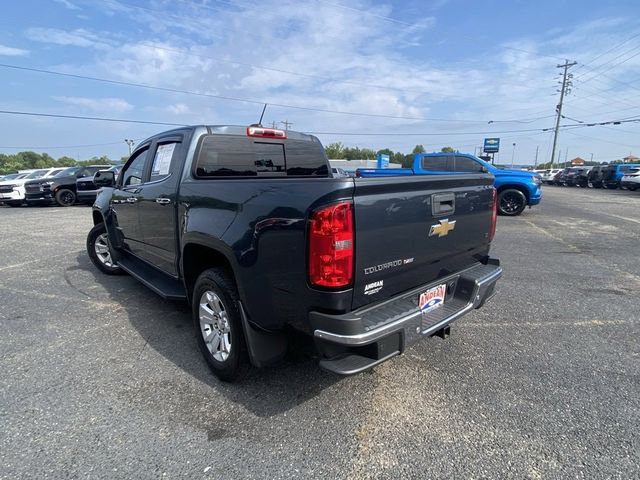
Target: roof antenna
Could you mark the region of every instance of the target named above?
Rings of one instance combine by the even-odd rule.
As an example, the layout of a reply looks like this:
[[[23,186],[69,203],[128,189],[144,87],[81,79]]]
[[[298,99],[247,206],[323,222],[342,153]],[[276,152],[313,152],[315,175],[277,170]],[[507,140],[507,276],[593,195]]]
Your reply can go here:
[[[252,124],[249,126],[256,127],[262,127],[262,121],[268,104],[266,103],[265,102],[263,109],[258,123],[256,124]]]

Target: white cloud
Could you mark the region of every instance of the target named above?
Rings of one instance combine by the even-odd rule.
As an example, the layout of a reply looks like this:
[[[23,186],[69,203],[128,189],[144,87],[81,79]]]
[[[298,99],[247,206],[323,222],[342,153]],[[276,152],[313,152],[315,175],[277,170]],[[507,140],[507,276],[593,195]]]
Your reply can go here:
[[[72,10],[78,10],[81,8],[67,0],[54,0],[55,2],[60,4],[66,7],[67,9]]]
[[[34,27],[29,29],[24,33],[29,40],[45,43],[54,44],[65,46],[73,46],[85,48],[94,48],[100,50],[105,50],[112,47],[106,42],[104,36],[90,32],[84,29],[76,29],[72,31],[67,31],[59,29]]]
[[[182,115],[190,113],[192,113],[192,110],[186,104],[182,103],[177,103],[175,104],[169,105],[166,109],[167,112],[177,115]]]
[[[123,99],[119,98],[94,98],[80,97],[58,96],[53,96],[52,98],[57,101],[70,105],[82,107],[92,111],[107,112],[121,113],[129,111],[133,109],[133,106]]]
[[[29,52],[28,50],[0,45],[0,56],[26,56],[30,53]]]

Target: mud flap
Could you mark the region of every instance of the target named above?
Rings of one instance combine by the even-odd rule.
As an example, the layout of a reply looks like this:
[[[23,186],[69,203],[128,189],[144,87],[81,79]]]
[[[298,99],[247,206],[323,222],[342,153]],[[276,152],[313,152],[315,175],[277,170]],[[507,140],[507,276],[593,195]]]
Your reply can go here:
[[[287,342],[284,333],[275,333],[259,330],[251,326],[249,322],[242,303],[239,300],[238,304],[249,357],[252,365],[259,368],[267,366],[276,362],[284,356],[287,350]]]

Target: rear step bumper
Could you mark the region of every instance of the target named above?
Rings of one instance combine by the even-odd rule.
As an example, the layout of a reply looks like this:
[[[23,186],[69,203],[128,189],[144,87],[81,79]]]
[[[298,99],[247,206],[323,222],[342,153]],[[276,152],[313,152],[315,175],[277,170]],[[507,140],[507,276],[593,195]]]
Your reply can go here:
[[[452,322],[474,309],[483,305],[494,293],[496,284],[502,273],[498,260],[492,258],[486,265],[481,264],[441,279],[431,284],[425,285],[376,305],[367,307],[342,315],[331,315],[315,312],[310,312],[310,320],[318,348],[325,358],[319,362],[321,367],[339,374],[347,375],[361,372],[403,352],[406,348],[426,336],[431,336],[444,329]],[[432,287],[443,283],[447,285],[447,292],[444,305],[426,314],[421,313],[418,304],[419,295]]]

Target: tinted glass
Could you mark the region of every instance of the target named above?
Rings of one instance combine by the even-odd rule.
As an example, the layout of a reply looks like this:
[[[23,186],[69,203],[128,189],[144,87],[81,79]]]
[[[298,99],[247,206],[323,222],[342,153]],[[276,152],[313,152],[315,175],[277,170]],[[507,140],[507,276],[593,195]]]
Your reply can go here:
[[[29,179],[33,179],[41,177],[47,173],[49,171],[47,170],[37,170],[39,171],[35,171],[23,178]]]
[[[324,150],[319,142],[302,140],[287,140],[285,144],[286,154],[287,175],[320,176],[328,176],[329,172],[325,155]],[[344,174],[343,169],[339,169],[340,173]]]
[[[63,170],[56,175],[56,176],[60,177],[67,176],[73,176],[83,167],[70,167]]]
[[[450,155],[441,155],[439,156],[424,156],[422,159],[422,169],[426,170],[435,171],[454,171],[454,167],[453,162],[454,157]]]
[[[255,155],[254,164],[258,175],[272,176],[275,175],[286,175],[286,168],[283,144],[254,142]]]
[[[248,138],[220,135],[211,135],[205,137],[202,142],[196,166],[196,175],[200,177],[223,176],[257,176],[252,142]]]
[[[467,157],[456,156],[455,161],[454,172],[472,172],[477,173],[482,171],[482,165],[475,161]]]
[[[317,142],[301,140],[287,140],[283,143],[255,141],[252,139],[235,136],[211,135],[203,139],[196,165],[196,176],[201,177],[224,176],[282,176],[286,175],[309,176],[328,176],[329,172],[325,155],[321,145]]]
[[[137,185],[142,183],[143,179],[145,163],[148,151],[148,148],[136,154],[135,158],[129,164],[123,174],[123,180],[122,185],[126,186],[133,185]]]

